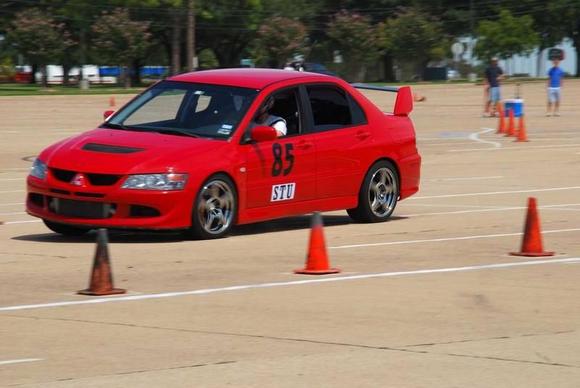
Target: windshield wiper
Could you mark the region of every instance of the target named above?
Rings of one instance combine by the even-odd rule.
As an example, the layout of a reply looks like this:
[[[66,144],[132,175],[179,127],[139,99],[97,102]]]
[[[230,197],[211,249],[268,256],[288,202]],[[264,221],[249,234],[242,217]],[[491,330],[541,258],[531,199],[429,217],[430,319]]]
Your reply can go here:
[[[188,131],[176,128],[165,128],[161,129],[152,129],[152,131],[164,134],[171,134],[180,135],[198,138],[200,136],[196,134],[189,132]]]
[[[201,137],[198,135],[181,129],[175,128],[160,128],[138,127],[129,127],[121,124],[106,122],[101,126],[108,128],[114,129],[118,129],[130,131],[147,132],[155,132],[165,134],[169,134],[186,136],[193,137]]]
[[[146,132],[150,131],[150,130],[143,128],[130,126],[126,126],[122,124],[113,123],[107,122],[106,122],[101,126],[103,127],[113,129],[119,129],[129,131]]]
[[[114,129],[118,129],[126,130],[130,129],[121,124],[117,124],[108,122],[106,122],[102,124],[102,127]]]

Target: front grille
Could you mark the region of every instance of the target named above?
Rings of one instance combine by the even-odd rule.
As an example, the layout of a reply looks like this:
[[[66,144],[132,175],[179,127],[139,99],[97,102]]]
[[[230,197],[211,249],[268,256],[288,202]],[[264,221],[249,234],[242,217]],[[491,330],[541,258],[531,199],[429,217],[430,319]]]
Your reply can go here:
[[[51,170],[53,176],[58,180],[64,182],[70,182],[76,174],[76,172],[72,171],[53,168]]]
[[[109,174],[83,173],[89,181],[91,185],[96,186],[110,186],[116,184],[120,179],[123,175]],[[77,174],[83,172],[79,172],[55,168],[51,168],[52,175],[58,180],[63,182],[70,183]]]
[[[139,205],[131,205],[130,208],[130,216],[133,217],[156,217],[160,216],[160,212],[156,209],[151,207]]]
[[[40,194],[34,193],[29,193],[29,201],[33,204],[39,207],[43,207],[44,205],[44,196]]]
[[[104,198],[105,196],[105,194],[97,193],[79,192],[78,192],[73,193],[77,196],[83,197],[98,198]]]
[[[85,174],[91,184],[91,185],[98,186],[108,186],[116,184],[121,177],[120,175],[104,174],[94,174],[90,173],[92,174]]]
[[[69,217],[95,219],[105,219],[110,218],[115,214],[116,206],[115,204],[111,204],[98,202],[93,202],[72,200],[52,197],[53,198],[49,198],[48,206],[50,211],[56,214]]]
[[[50,192],[57,194],[68,195],[72,194],[70,192],[66,190],[56,189],[50,189]]]

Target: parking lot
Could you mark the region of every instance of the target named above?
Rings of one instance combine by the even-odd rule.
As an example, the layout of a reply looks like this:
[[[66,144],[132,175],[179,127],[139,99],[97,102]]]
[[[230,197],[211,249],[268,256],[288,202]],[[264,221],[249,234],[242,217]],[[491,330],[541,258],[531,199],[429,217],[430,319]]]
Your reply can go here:
[[[420,85],[414,89],[428,99],[416,105],[412,116],[423,161],[420,192],[399,204],[391,221],[379,224],[353,224],[345,212],[324,213],[325,236],[332,265],[342,269],[341,274],[312,277],[292,273],[304,265],[310,218],[303,216],[238,227],[229,238],[211,241],[188,241],[175,234],[110,232],[110,249],[115,285],[128,290],[124,295],[101,298],[77,295],[75,291],[86,288],[95,249],[95,233],[77,239],[52,234],[40,221],[24,213],[25,179],[32,160],[44,147],[60,139],[96,127],[109,104],[109,96],[0,97],[0,315],[0,385],[35,387],[225,387],[578,387],[580,374],[580,112],[580,81],[566,81],[561,117],[545,117],[545,83],[530,83],[522,86],[529,142],[521,143],[495,133],[497,118],[482,118],[483,87],[469,84]],[[557,252],[554,257],[530,258],[508,255],[520,247],[528,197],[537,197],[545,250]],[[381,92],[369,92],[369,96],[387,111]],[[511,98],[515,87],[508,83],[502,93]],[[116,96],[117,106],[131,97]]]

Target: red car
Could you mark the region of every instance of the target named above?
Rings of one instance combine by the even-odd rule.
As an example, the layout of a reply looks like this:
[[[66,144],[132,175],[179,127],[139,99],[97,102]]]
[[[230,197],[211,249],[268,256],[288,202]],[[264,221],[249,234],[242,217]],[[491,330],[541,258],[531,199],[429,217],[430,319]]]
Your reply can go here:
[[[236,224],[243,224],[318,211],[346,209],[353,219],[360,222],[380,222],[390,217],[398,201],[418,192],[421,159],[418,153],[413,125],[408,116],[412,109],[412,96],[409,87],[377,89],[398,92],[393,113],[384,113],[351,85],[338,78],[314,73],[259,69],[225,69],[182,74],[157,83],[139,95],[94,130],[61,141],[43,150],[34,163],[27,181],[28,191],[26,205],[28,213],[42,219],[48,228],[64,235],[80,235],[96,227],[131,229],[166,230],[182,229],[200,239],[223,237]],[[284,120],[287,134],[280,137],[273,127],[256,123],[257,115],[264,114]]]

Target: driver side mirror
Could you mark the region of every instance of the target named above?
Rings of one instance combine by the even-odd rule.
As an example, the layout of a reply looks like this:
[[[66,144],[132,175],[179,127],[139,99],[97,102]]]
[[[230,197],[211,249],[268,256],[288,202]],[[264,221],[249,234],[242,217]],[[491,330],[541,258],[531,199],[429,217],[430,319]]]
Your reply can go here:
[[[257,126],[252,128],[250,133],[250,137],[252,141],[260,142],[274,140],[277,138],[277,134],[276,130],[272,127],[268,126]]]
[[[108,110],[103,113],[103,117],[105,121],[116,112],[113,110]]]

